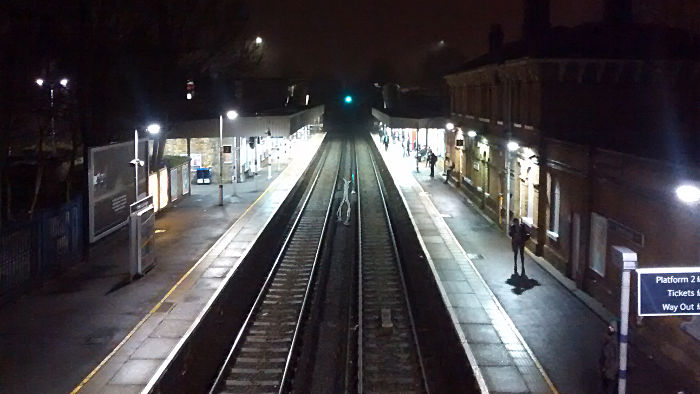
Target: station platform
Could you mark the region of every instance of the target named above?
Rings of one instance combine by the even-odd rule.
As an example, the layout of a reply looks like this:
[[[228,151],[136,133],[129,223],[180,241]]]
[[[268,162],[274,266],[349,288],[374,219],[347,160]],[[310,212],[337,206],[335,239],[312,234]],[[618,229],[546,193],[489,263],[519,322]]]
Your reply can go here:
[[[527,279],[513,277],[513,256],[509,238],[473,204],[453,181],[445,185],[441,166],[436,166],[434,178],[429,177],[430,170],[423,160],[416,171],[416,157],[404,157],[400,142],[391,143],[386,151],[376,135],[372,135],[411,216],[415,230],[418,235],[468,358],[475,369],[482,391],[518,393],[528,392],[601,393],[601,381],[598,364],[605,328],[614,315],[573,285],[544,259],[527,252],[525,260]],[[627,393],[689,392],[693,387],[637,349],[632,338],[629,350]]]
[[[0,393],[39,393],[60,392],[103,393],[136,393],[142,390],[168,355],[185,334],[229,272],[236,269],[237,265],[297,182],[325,138],[325,134],[315,134],[305,141],[297,141],[293,158],[280,166],[274,165],[269,174],[266,168],[253,180],[237,185],[234,197],[231,183],[225,186],[225,204],[218,207],[218,185],[192,186],[193,194],[175,203],[156,217],[156,267],[143,277],[132,282],[125,280],[128,258],[128,233],[122,230],[92,248],[86,262],[35,291],[0,308]]]

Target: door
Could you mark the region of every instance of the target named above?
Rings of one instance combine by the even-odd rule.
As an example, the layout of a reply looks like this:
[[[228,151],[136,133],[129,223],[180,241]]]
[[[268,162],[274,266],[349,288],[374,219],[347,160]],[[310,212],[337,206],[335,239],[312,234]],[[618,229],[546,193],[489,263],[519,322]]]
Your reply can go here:
[[[581,287],[583,279],[582,271],[580,267],[580,231],[581,223],[580,214],[576,213],[573,213],[571,235],[571,243],[570,247],[571,255],[570,261],[571,267],[571,273],[572,277],[577,284],[577,287]]]

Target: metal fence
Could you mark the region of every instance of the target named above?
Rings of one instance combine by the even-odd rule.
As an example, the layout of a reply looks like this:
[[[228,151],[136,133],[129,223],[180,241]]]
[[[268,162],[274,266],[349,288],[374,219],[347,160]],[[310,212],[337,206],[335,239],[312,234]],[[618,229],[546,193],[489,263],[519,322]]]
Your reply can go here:
[[[0,229],[0,303],[6,302],[11,297],[26,290],[33,285],[40,284],[44,278],[81,259],[83,247],[83,215],[82,198],[80,196],[58,208],[39,212],[32,220],[20,223],[14,223]]]

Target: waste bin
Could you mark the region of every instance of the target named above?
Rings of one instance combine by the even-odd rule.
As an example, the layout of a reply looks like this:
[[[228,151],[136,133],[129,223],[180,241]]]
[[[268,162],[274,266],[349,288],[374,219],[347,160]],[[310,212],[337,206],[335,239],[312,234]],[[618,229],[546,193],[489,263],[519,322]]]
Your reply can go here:
[[[196,183],[199,184],[210,184],[211,182],[211,169],[209,168],[199,168],[196,172]]]

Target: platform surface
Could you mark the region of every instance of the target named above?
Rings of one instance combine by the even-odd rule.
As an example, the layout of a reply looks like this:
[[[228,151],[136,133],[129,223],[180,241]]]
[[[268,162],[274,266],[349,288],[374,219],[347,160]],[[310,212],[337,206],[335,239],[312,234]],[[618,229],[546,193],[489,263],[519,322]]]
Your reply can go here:
[[[481,211],[452,180],[447,185],[439,161],[433,179],[429,175],[429,168],[422,162],[417,173],[415,158],[403,156],[399,142],[390,144],[388,151],[377,145],[396,183],[400,189],[424,247],[430,256],[433,270],[442,288],[443,297],[451,310],[456,330],[460,333],[466,351],[470,351],[490,392],[557,391],[563,393],[598,393],[602,389],[598,361],[607,325],[615,316],[582,290],[545,260],[528,252],[525,259],[527,281],[521,281],[513,277],[513,255],[509,239],[496,223],[485,217]],[[693,391],[693,383],[679,377],[643,353],[632,340],[629,349],[627,393],[644,393]]]
[[[229,271],[235,270],[245,253],[296,183],[322,142],[326,134],[316,134],[308,140],[295,140],[294,155],[273,164],[271,171],[266,168],[256,177],[236,185],[235,197],[230,183],[225,185],[225,206],[218,206],[218,185],[192,185],[192,195],[175,202],[156,217],[156,244],[157,266],[143,277],[133,282],[125,281],[128,258],[128,234],[123,230],[92,246],[86,262],[15,301],[0,307],[0,393],[48,393],[52,392],[121,393],[139,392],[189,328]]]

